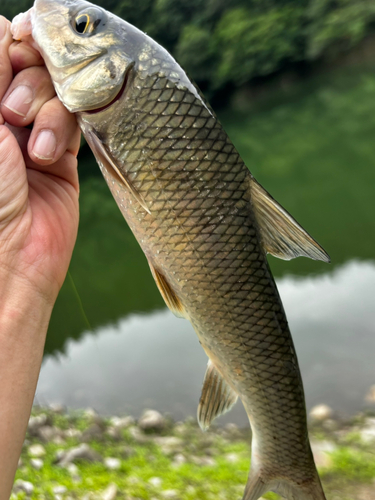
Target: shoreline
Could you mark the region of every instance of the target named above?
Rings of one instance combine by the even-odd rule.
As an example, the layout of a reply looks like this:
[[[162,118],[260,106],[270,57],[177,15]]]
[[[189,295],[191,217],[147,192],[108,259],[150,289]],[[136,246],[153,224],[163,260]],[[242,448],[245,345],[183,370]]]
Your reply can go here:
[[[153,410],[146,410],[137,421],[131,416],[102,417],[91,409],[75,411],[55,405],[51,407],[33,407],[11,498],[37,500],[112,500],[116,499],[131,500],[239,500],[244,490],[249,468],[251,435],[250,428],[242,429],[232,423],[220,428],[215,426],[203,434],[194,418],[179,423]],[[338,420],[330,408],[320,404],[310,413],[309,424],[310,440],[317,465],[328,500],[373,500],[375,496],[375,412],[361,413],[348,420]],[[263,499],[274,500],[281,498],[269,492]]]

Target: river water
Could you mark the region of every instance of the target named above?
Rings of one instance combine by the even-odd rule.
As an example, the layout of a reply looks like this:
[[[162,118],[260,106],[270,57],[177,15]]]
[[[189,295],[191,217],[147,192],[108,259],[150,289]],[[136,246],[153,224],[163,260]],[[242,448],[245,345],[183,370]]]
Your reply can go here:
[[[253,174],[331,254],[332,264],[328,265],[301,258],[288,262],[270,259],[290,325],[301,367],[308,407],[324,402],[341,414],[353,414],[365,406],[364,398],[371,385],[375,384],[375,365],[373,361],[375,349],[375,219],[374,214],[375,168],[375,77],[373,72],[361,70],[354,77],[343,74],[322,78],[291,94],[243,113],[232,110],[221,114],[222,121]],[[62,403],[70,407],[92,407],[103,413],[138,415],[145,408],[154,408],[180,419],[195,414],[207,360],[189,323],[175,317],[166,309],[152,278],[146,261],[97,172],[95,162],[87,155],[81,158],[81,222],[78,240],[68,276],[53,312],[36,398],[39,404]],[[247,420],[240,403],[221,420],[245,425]]]

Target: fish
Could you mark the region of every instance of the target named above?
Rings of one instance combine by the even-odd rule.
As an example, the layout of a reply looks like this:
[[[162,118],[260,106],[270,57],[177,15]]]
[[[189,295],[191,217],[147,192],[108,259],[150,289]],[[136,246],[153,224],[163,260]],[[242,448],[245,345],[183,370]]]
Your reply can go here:
[[[92,150],[112,194],[147,258],[154,279],[166,304],[175,315],[190,321],[208,358],[208,362],[197,412],[198,424],[206,431],[215,418],[230,410],[239,397],[245,407],[252,431],[251,466],[242,500],[256,500],[268,491],[274,491],[289,500],[325,500],[324,494],[309,443],[304,391],[296,353],[281,300],[267,261],[267,253],[286,260],[301,256],[329,262],[329,255],[256,180],[244,163],[213,111],[199,90],[171,55],[155,41],[134,26],[96,5],[80,0],[36,0],[32,9],[19,26],[18,36],[32,36],[44,59],[59,98],[70,112],[75,113],[83,134]]]

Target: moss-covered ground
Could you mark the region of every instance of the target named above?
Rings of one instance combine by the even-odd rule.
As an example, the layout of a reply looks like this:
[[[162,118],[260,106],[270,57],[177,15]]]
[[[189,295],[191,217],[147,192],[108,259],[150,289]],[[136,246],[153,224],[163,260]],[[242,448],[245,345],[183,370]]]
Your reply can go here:
[[[109,485],[117,485],[115,498],[127,500],[153,500],[162,499],[183,500],[241,500],[250,464],[250,431],[240,431],[234,427],[214,429],[203,434],[194,421],[175,424],[169,420],[163,431],[158,433],[144,433],[134,424],[125,428],[114,429],[113,421],[104,419],[80,412],[60,414],[44,410],[34,410],[48,415],[48,425],[53,431],[53,439],[43,442],[37,434],[27,434],[16,479],[31,482],[34,488],[32,494],[21,491],[13,494],[13,498],[48,499],[107,499]],[[373,500],[375,496],[375,441],[365,442],[361,434],[361,425],[358,420],[351,424],[335,425],[335,431],[327,431],[321,425],[311,428],[311,438],[314,443],[329,443],[332,449],[324,454],[323,466],[318,466],[328,500]],[[83,441],[98,454],[95,461],[76,459],[73,466],[63,467],[57,463],[63,451],[82,445]],[[35,459],[30,454],[34,444],[42,444],[45,453],[38,457],[43,464],[38,471],[35,467]],[[111,470],[106,461],[108,457],[117,458],[117,469]],[[268,493],[263,497],[268,500],[275,500],[279,498],[276,494]]]

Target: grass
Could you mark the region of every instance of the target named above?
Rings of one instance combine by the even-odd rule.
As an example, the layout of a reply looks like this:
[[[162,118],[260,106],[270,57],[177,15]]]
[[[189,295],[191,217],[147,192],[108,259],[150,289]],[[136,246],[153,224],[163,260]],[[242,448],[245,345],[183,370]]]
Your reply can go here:
[[[130,429],[123,429],[116,439],[104,432],[101,436],[88,442],[89,446],[103,457],[119,458],[122,466],[117,470],[109,470],[103,462],[76,461],[79,481],[67,469],[56,465],[56,456],[59,451],[77,446],[81,443],[80,437],[64,438],[64,443],[45,442],[44,466],[38,471],[32,467],[29,452],[30,445],[41,441],[28,435],[22,453],[22,463],[15,478],[33,482],[34,488],[30,500],[55,500],[54,487],[65,486],[70,499],[82,498],[90,492],[92,499],[102,498],[102,494],[110,484],[116,484],[118,491],[117,497],[126,500],[155,500],[165,498],[162,493],[167,490],[175,490],[178,500],[241,500],[248,473],[250,453],[249,439],[243,433],[231,438],[222,430],[213,430],[203,434],[195,423],[184,423],[182,431],[172,425],[163,434],[180,438],[183,443],[181,452],[187,459],[186,463],[176,465],[174,453],[169,453],[158,443],[155,435],[147,436],[147,442],[136,441]],[[364,486],[372,484],[375,479],[375,457],[371,446],[362,442],[358,434],[349,430],[342,441],[331,454],[331,465],[319,471],[327,494],[327,500],[335,500],[338,492],[342,500],[361,500],[355,495]],[[63,430],[74,428],[85,432],[92,424],[92,420],[83,414],[75,412],[67,415],[49,414],[50,424]],[[281,497],[273,493],[266,493],[263,499],[276,500]],[[195,463],[203,457],[211,458],[207,465]],[[109,421],[101,421],[100,426],[108,429]],[[328,437],[316,430],[314,436]],[[25,493],[18,493],[17,498],[25,498]],[[152,479],[160,478],[160,486]]]

